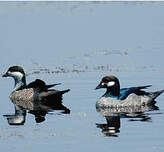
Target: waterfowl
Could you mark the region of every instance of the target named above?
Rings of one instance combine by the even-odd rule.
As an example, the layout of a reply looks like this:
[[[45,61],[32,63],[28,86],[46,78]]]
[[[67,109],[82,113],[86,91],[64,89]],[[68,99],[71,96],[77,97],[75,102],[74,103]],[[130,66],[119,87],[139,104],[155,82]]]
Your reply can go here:
[[[65,107],[62,103],[62,98],[63,94],[70,91],[70,89],[65,90],[61,91],[53,89],[48,89],[59,84],[54,84],[48,85],[47,86],[45,82],[39,79],[37,79],[27,85],[26,84],[26,80],[25,73],[22,67],[18,66],[11,66],[3,76],[4,77],[10,77],[14,78],[15,82],[15,85],[13,90],[10,95],[10,98],[12,102],[21,108],[27,109],[31,111],[40,110],[44,111],[50,110],[50,108],[54,110],[63,110],[67,112],[65,113],[69,113],[70,111],[69,109]]]
[[[116,107],[121,107],[138,106],[142,106],[155,103],[155,101],[154,101],[160,94],[164,92],[164,90],[162,90],[154,92],[147,92],[143,90],[151,86],[152,85],[150,85],[135,87],[124,88],[120,89],[120,84],[118,78],[114,76],[106,76],[104,77],[103,77],[100,83],[95,89],[106,88],[106,91],[104,95],[96,102],[96,106],[97,108]]]

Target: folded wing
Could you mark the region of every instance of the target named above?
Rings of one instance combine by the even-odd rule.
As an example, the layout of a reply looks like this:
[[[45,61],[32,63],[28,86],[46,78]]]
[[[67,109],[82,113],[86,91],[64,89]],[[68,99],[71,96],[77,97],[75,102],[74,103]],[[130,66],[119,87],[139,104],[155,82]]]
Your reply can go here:
[[[146,88],[153,86],[151,85],[145,85],[147,86],[142,86],[136,87],[126,88],[120,89],[120,95],[119,99],[122,100],[126,99],[129,95],[133,93],[137,95],[149,95],[149,93],[142,90],[143,89],[148,89]]]

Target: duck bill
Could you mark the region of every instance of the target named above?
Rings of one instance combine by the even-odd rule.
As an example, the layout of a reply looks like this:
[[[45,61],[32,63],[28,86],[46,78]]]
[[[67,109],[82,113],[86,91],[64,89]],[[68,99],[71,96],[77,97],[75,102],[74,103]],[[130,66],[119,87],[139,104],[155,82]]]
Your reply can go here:
[[[95,89],[95,90],[103,88],[102,87],[101,82]]]
[[[3,77],[8,77],[9,75],[10,74],[6,73],[1,76]]]

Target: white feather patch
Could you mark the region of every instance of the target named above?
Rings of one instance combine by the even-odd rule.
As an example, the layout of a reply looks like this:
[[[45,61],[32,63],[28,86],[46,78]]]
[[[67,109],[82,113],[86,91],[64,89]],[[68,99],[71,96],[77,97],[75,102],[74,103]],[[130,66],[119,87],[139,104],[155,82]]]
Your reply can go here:
[[[12,75],[11,76],[21,79],[22,79],[23,75],[21,72],[8,72]]]
[[[109,87],[115,85],[115,82],[113,81],[111,81],[107,83],[108,88]]]

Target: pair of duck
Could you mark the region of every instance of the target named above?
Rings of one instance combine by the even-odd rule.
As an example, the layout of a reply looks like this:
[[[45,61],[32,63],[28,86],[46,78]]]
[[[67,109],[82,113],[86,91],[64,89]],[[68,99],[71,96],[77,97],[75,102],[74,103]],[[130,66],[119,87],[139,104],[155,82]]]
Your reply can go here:
[[[70,91],[70,89],[65,90],[61,91],[53,89],[48,89],[59,84],[56,84],[46,85],[44,81],[37,79],[27,85],[26,84],[26,80],[25,73],[22,67],[18,66],[11,66],[3,76],[4,77],[13,77],[15,81],[15,85],[14,89],[10,95],[10,98],[13,103],[20,106],[21,108],[25,108],[26,109],[27,107],[33,110],[41,108],[39,103],[44,103],[44,105],[49,104],[48,102],[49,100],[55,102],[55,106],[57,107],[62,105],[62,95],[65,93]],[[133,87],[120,89],[120,84],[118,79],[114,76],[105,76],[107,77],[103,77],[100,83],[95,89],[106,88],[106,92],[96,103],[96,107],[99,108],[121,107],[138,106],[142,106],[146,105],[153,104],[156,97],[158,97],[162,92],[163,94],[164,90],[162,90],[154,92],[147,92],[143,90],[151,86],[152,85],[141,86],[137,87]],[[63,109],[66,108],[63,105]]]

